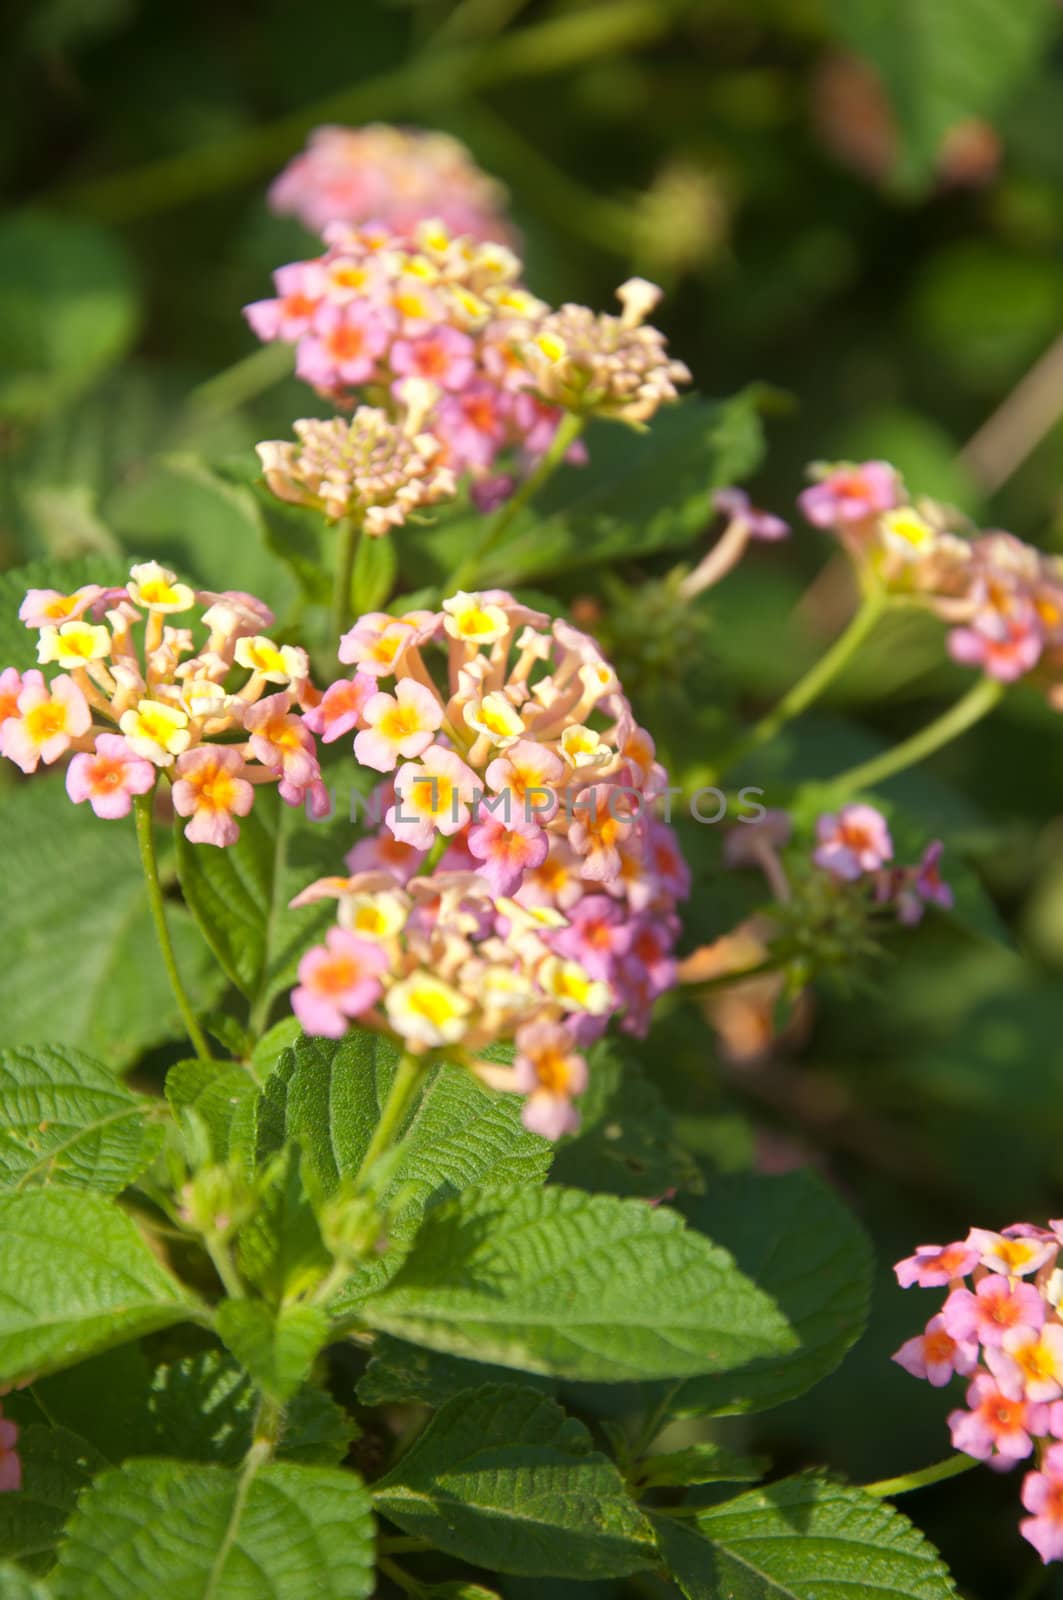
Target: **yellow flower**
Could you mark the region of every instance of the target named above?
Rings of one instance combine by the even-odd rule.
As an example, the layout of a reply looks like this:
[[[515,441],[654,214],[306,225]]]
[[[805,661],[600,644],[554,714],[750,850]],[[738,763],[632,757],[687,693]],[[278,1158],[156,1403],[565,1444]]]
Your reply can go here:
[[[177,755],[186,750],[190,742],[187,715],[183,711],[156,700],[142,698],[136,708],[125,712],[120,719],[119,726],[133,750],[159,767],[169,766]]]
[[[412,1049],[426,1049],[456,1042],[464,1033],[471,1004],[463,995],[446,983],[426,973],[416,973],[397,984],[388,992],[385,1003],[390,1023]]]
[[[132,566],[128,590],[131,601],[151,611],[163,614],[177,613],[191,609],[195,600],[194,592],[189,586],[178,581],[176,575],[155,561]]]
[[[107,628],[77,620],[63,623],[58,627],[49,624],[41,628],[38,645],[38,661],[43,664],[54,662],[66,670],[86,666],[89,662],[106,658],[111,650],[111,637]]]

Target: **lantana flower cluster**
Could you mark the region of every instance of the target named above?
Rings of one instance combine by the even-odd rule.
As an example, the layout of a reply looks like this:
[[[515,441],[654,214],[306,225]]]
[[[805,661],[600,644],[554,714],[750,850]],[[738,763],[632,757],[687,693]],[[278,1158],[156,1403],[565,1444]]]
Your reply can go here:
[[[312,732],[301,712],[316,699],[304,650],[275,643],[266,633],[275,619],[264,604],[246,593],[195,591],[155,561],[134,565],[125,587],[82,586],[71,594],[36,589],[28,591],[18,615],[38,635],[38,663],[61,669],[49,679],[39,670],[0,672],[0,753],[27,774],[68,757],[66,788],[74,803],[88,802],[102,819],[127,816],[134,798],[152,790],[161,772],[172,784],[172,802],[190,841],[225,846],[239,838],[239,818],[251,811],[256,784],[276,783],[285,802],[321,811],[327,806]],[[197,646],[191,622],[203,630]]]
[[[523,474],[550,448],[565,410],[613,416],[634,423],[644,421],[690,377],[683,365],[668,358],[662,336],[643,321],[659,298],[659,291],[638,278],[620,288],[622,316],[595,316],[584,308],[567,306],[554,313],[521,284],[521,261],[506,246],[453,236],[441,222],[419,224],[412,243],[379,227],[329,226],[324,256],[283,266],[274,274],[278,296],[245,307],[245,315],[259,338],[295,344],[297,375],[343,408],[359,393],[388,411],[403,397],[403,380],[420,379],[436,385],[437,400],[425,422],[441,443],[433,465],[471,476],[478,502],[484,509],[504,498]],[[578,440],[569,449],[570,460],[584,459]]]
[[[907,1341],[893,1357],[906,1371],[941,1388],[959,1376],[966,1384],[964,1405],[950,1413],[948,1420],[954,1448],[1005,1472],[1021,1461],[1033,1463],[1021,1487],[1022,1504],[1029,1515],[1020,1522],[1020,1531],[1046,1562],[1063,1559],[1063,1321],[1060,1314],[1063,1277],[1057,1261],[1063,1238],[1063,1220],[1044,1228],[1021,1222],[997,1232],[972,1227],[965,1240],[944,1245],[923,1245],[894,1268],[900,1285],[949,1290],[941,1310],[931,1317],[923,1333]]]
[[[911,500],[897,471],[884,460],[816,468],[817,481],[800,496],[801,509],[813,525],[833,531],[857,565],[870,568],[888,587],[912,596],[950,625],[947,647],[954,660],[1007,684],[1028,676],[1045,688],[1050,705],[1063,710],[1063,559],[1044,553],[1007,532],[992,530],[962,537],[962,519],[931,500]]]
[[[438,1048],[464,1059],[487,1082],[524,1093],[526,1125],[553,1138],[579,1125],[571,1101],[587,1083],[583,1049],[601,1035],[613,1014],[628,1031],[645,1032],[654,1000],[675,981],[676,904],[689,890],[689,876],[671,829],[653,815],[653,803],[668,785],[649,736],[637,725],[612,668],[588,636],[497,591],[450,596],[440,610],[363,616],[341,642],[340,657],[355,673],[331,686],[308,716],[325,743],[353,733],[357,761],[388,778],[378,796],[382,827],[356,844],[346,860],[352,876],[320,880],[299,898],[333,896],[339,901],[338,927],[302,963],[292,1005],[307,1031],[338,1035],[353,1021],[388,1031],[414,1052]],[[517,1058],[511,1070],[472,1059],[491,1042],[516,1040]]]
[[[306,148],[285,167],[269,189],[269,203],[276,213],[294,216],[312,231],[320,233],[332,222],[385,225],[393,234],[412,240],[419,222],[437,215],[452,232],[480,240],[511,242],[512,231],[505,217],[506,194],[503,187],[479,168],[463,143],[445,133],[375,124],[357,128],[326,124],[311,133]]]
[[[16,1448],[20,1430],[14,1422],[4,1417],[0,1406],[0,1492],[21,1490],[22,1484],[22,1463]]]

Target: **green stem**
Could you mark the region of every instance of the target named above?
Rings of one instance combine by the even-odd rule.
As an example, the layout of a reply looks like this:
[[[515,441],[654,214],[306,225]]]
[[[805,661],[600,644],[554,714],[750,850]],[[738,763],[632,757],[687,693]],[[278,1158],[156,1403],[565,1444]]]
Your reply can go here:
[[[185,405],[188,416],[198,422],[222,416],[238,408],[293,372],[294,362],[292,347],[279,341],[263,345],[192,389],[186,399]]]
[[[956,1454],[943,1461],[913,1473],[860,1486],[863,1493],[878,1498],[889,1498],[941,1482],[966,1472],[980,1464],[975,1458],[961,1454]]]
[[[445,593],[452,594],[467,587],[475,581],[484,557],[497,546],[520,513],[557,470],[572,444],[579,438],[585,423],[584,417],[575,413],[566,413],[561,420],[551,444],[534,469],[500,510],[496,517],[488,522],[483,536],[474,550],[462,560],[446,581]]]
[[[1005,685],[996,679],[984,675],[945,713],[907,739],[878,756],[858,765],[827,781],[830,787],[850,791],[874,787],[930,756],[963,733],[997,706],[1005,693]]]
[[[336,641],[347,631],[350,620],[351,592],[356,551],[361,532],[360,525],[350,518],[342,518],[336,526],[337,540],[336,569],[334,583],[332,615],[333,636]]]
[[[212,1060],[212,1053],[181,980],[166,919],[163,895],[158,871],[153,828],[154,790],[136,797],[134,804],[136,831],[152,915],[160,949],[172,990],[190,1040],[198,1057],[203,1060]]]
[[[716,765],[717,775],[723,774],[747,755],[772,739],[784,726],[807,710],[844,668],[869,636],[889,603],[882,590],[873,590],[866,594],[859,608],[844,631],[810,669],[748,733],[720,758]]]
[[[406,1051],[401,1058],[387,1099],[382,1109],[379,1121],[358,1170],[355,1181],[356,1187],[360,1187],[381,1155],[387,1150],[420,1084],[425,1068],[425,1059]]]
[[[416,112],[418,120],[431,122],[438,108],[489,86],[560,72],[588,61],[597,62],[612,52],[631,51],[657,38],[671,27],[670,9],[659,0],[614,0],[587,10],[574,11],[495,37],[465,41],[414,58],[394,70],[354,85],[265,126],[252,128],[216,145],[199,147],[53,194],[54,203],[113,222],[150,215],[253,179],[288,159],[313,127],[326,123],[357,123],[398,118]]]
[[[207,1252],[228,1296],[234,1299],[244,1299],[244,1288],[234,1265],[230,1251],[224,1241],[216,1235],[205,1235],[204,1242]]]

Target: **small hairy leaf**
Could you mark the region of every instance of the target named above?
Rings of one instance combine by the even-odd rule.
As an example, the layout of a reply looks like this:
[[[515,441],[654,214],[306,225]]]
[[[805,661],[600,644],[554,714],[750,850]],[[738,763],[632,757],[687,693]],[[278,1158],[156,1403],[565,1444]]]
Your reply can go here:
[[[276,1311],[262,1302],[246,1300],[227,1300],[217,1309],[216,1324],[219,1335],[261,1389],[279,1403],[288,1400],[305,1380],[314,1359],[329,1337],[330,1321],[324,1310],[310,1305],[282,1306]]]

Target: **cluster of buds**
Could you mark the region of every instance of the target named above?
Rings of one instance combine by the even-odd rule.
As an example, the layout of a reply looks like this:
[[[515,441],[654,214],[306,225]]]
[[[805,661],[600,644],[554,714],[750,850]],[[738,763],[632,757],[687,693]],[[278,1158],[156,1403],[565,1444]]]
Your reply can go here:
[[[504,215],[506,196],[503,187],[477,167],[465,145],[444,133],[374,124],[356,128],[328,125],[312,131],[306,148],[287,165],[271,186],[268,199],[275,213],[294,216],[312,231],[320,233],[332,222],[382,225],[398,236],[413,239],[418,223],[438,215],[452,232],[481,240],[509,241],[512,233]]]
[[[517,359],[529,376],[541,400],[574,413],[610,417],[632,424],[646,423],[662,405],[679,399],[677,385],[689,383],[691,375],[683,363],[669,358],[662,333],[644,321],[658,303],[662,292],[654,285],[638,278],[629,280],[616,292],[622,304],[622,315],[597,314],[580,305],[566,304],[539,319],[530,336],[514,346]]]
[[[686,369],[666,357],[662,335],[642,322],[660,292],[638,279],[618,291],[625,308],[622,318],[598,317],[573,306],[555,314],[521,285],[521,263],[506,246],[452,236],[439,221],[421,223],[412,243],[378,228],[329,227],[325,255],[285,266],[274,275],[278,296],[244,308],[248,321],[259,338],[295,344],[297,374],[338,405],[347,407],[358,390],[387,410],[404,401],[404,381],[417,378],[435,385],[436,400],[425,420],[440,443],[432,465],[470,476],[478,503],[486,508],[511,492],[517,474],[526,473],[551,447],[565,409],[641,422],[676,395],[676,384],[688,380]],[[578,442],[569,447],[568,459],[584,459]]]
[[[340,901],[339,922],[324,945],[304,958],[292,1004],[307,1031],[339,1035],[351,1021],[386,1030],[410,1050],[446,1049],[492,1084],[527,1094],[527,1125],[554,1138],[577,1124],[570,1100],[586,1083],[581,1049],[603,1033],[610,1015],[623,1014],[623,1027],[644,1033],[654,1001],[675,979],[676,904],[689,890],[689,877],[671,830],[651,812],[668,785],[648,735],[636,724],[613,670],[590,637],[497,591],[449,597],[438,612],[364,616],[341,641],[340,659],[357,670],[328,688],[309,719],[325,743],[353,733],[358,762],[389,777],[375,798],[381,827],[356,845],[346,860],[352,877],[323,879],[300,898],[330,896]],[[513,1038],[518,1050],[512,1070],[472,1059],[491,1042]]]
[[[884,461],[814,467],[818,480],[799,497],[807,520],[836,534],[853,560],[887,587],[922,604],[950,626],[948,646],[952,658],[1006,684],[1030,676],[1045,689],[1050,705],[1063,710],[1063,559],[1043,553],[1009,533],[993,530],[961,537],[962,519],[931,500],[912,501],[895,469]]]
[[[267,441],[256,446],[268,487],[281,500],[313,508],[330,521],[350,518],[371,537],[378,537],[401,525],[412,512],[454,495],[456,488],[453,470],[438,463],[443,449],[436,435],[421,430],[425,409],[431,406],[438,392],[434,385],[411,378],[403,387],[408,409],[404,417],[395,421],[382,409],[360,405],[351,418],[305,419],[293,424],[298,442]]]
[[[193,842],[229,846],[239,837],[238,818],[250,812],[256,783],[276,783],[285,802],[322,810],[327,803],[310,726],[299,713],[315,700],[304,650],[274,643],[264,632],[275,620],[263,603],[246,594],[196,592],[154,561],[133,566],[126,587],[84,586],[68,596],[51,590],[29,590],[19,612],[23,624],[38,633],[38,662],[62,669],[48,681],[40,670],[0,673],[0,753],[28,774],[69,755],[65,786],[74,803],[88,801],[100,818],[127,816],[134,797],[152,790],[161,771],[171,781],[174,810],[187,821],[184,834]],[[205,633],[197,646],[189,621],[193,611]],[[247,673],[240,688],[232,688],[232,675]]]
[[[13,1421],[4,1418],[0,1406],[0,1492],[21,1490],[22,1484],[22,1464],[16,1448],[19,1434],[19,1429]]]
[[[906,1342],[893,1357],[908,1373],[943,1388],[956,1376],[966,1380],[965,1406],[952,1411],[948,1419],[954,1448],[1003,1472],[1034,1456],[1035,1466],[1024,1478],[1020,1498],[1030,1515],[1020,1522],[1020,1531],[1046,1562],[1063,1558],[1063,1364],[1062,1272],[1056,1264],[1063,1239],[1063,1221],[1052,1221],[1047,1229],[1020,1222],[997,1233],[973,1227],[965,1240],[943,1246],[923,1245],[894,1268],[901,1286],[949,1289],[942,1309],[929,1320],[924,1333]]]

